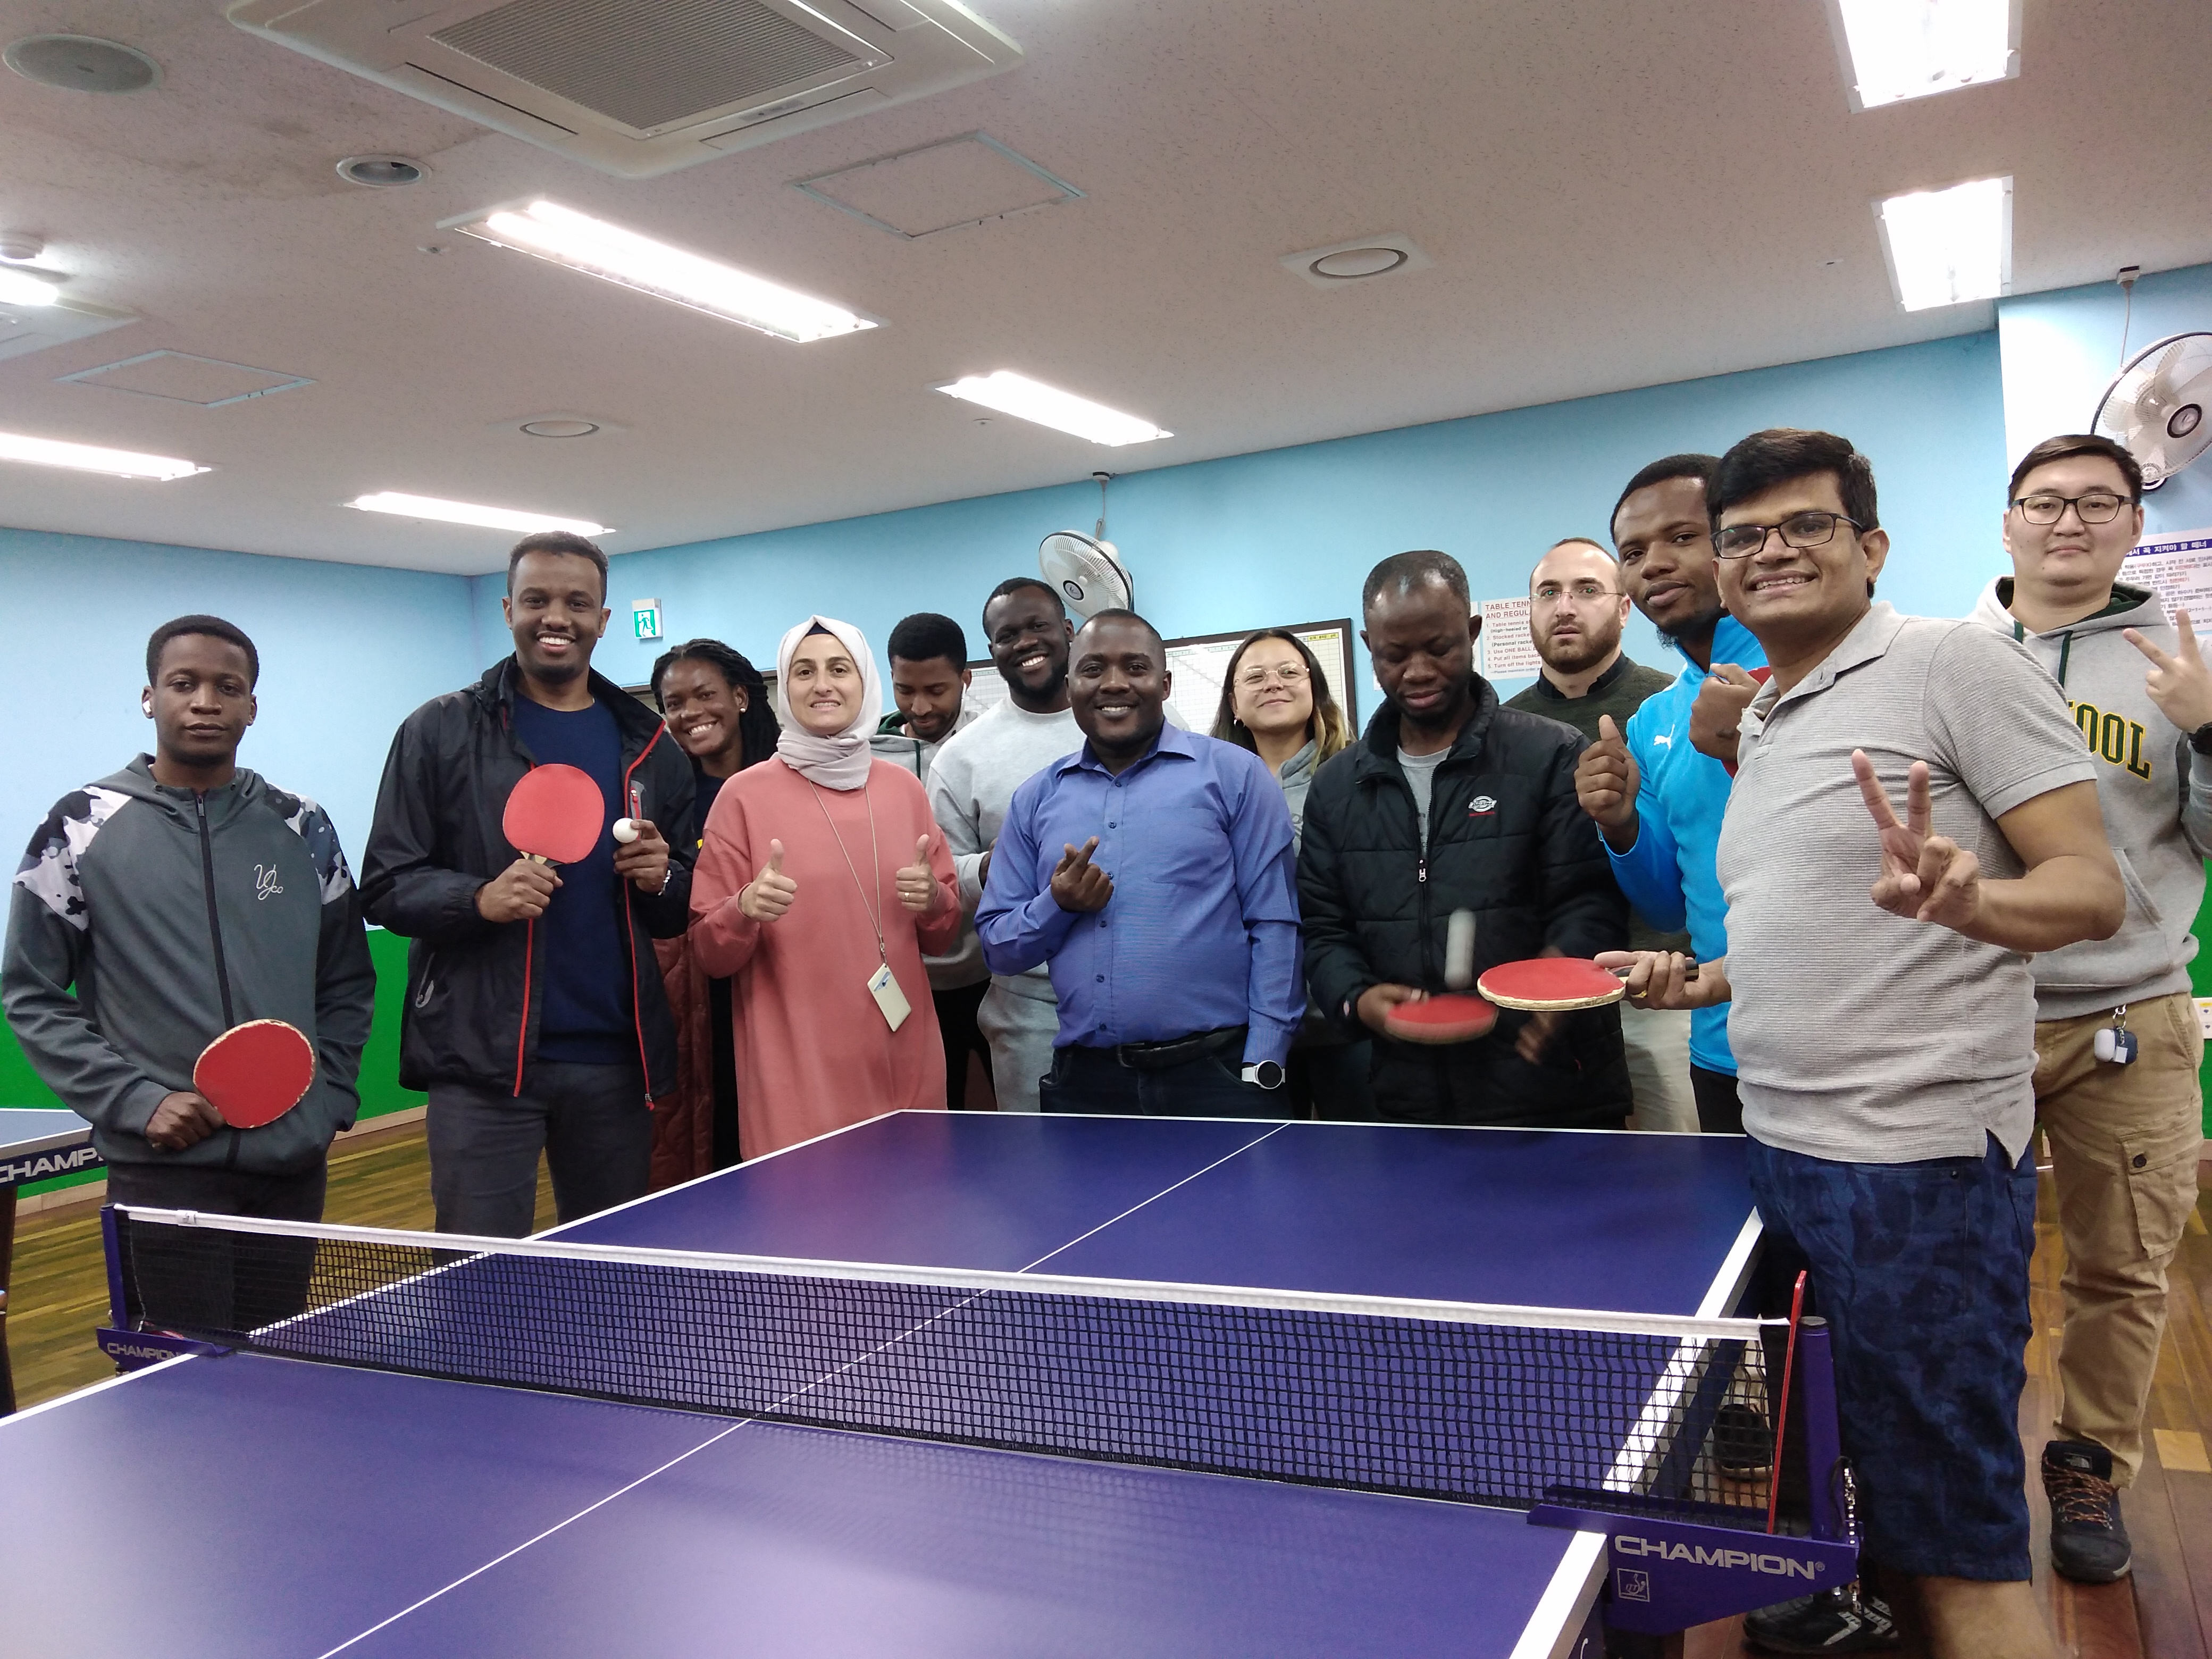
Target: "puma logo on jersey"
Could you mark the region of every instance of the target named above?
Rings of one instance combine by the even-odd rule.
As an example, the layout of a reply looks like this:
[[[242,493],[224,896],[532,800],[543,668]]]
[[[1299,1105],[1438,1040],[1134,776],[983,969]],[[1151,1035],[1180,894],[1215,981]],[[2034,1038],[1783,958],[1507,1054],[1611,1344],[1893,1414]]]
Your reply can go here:
[[[2152,779],[2154,767],[2144,752],[2145,726],[2118,714],[2107,713],[2086,702],[2069,702],[2069,708],[2090,752],[2143,780]]]

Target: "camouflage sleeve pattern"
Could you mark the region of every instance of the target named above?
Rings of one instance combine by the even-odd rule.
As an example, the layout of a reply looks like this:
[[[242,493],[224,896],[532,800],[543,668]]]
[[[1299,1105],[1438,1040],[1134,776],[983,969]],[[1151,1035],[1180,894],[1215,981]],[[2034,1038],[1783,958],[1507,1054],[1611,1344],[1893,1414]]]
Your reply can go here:
[[[14,880],[68,925],[82,933],[90,924],[78,864],[103,824],[131,798],[118,792],[91,787],[63,798],[34,833]]]

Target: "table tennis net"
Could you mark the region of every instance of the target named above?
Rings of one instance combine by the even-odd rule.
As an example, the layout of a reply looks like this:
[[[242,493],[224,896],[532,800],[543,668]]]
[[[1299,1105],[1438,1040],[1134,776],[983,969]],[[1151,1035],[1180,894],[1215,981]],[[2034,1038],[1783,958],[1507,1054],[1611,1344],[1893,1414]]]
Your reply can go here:
[[[1671,1319],[1012,1273],[803,1261],[533,1241],[483,1240],[118,1207],[114,1261],[130,1324],[263,1353],[623,1402],[1035,1452],[1522,1508],[1560,1495],[1599,1494],[1607,1506],[1754,1525],[1764,1521],[1763,1426],[1772,1324],[1739,1319]]]

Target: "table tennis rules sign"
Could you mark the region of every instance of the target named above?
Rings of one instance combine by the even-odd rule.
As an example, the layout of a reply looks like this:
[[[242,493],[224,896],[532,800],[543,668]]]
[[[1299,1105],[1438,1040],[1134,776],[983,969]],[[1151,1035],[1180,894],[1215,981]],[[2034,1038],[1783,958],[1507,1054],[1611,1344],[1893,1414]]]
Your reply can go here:
[[[2158,596],[2170,620],[2178,610],[2187,610],[2200,642],[2212,638],[2212,527],[2148,536],[2127,555],[2119,579],[2129,585],[2148,589]]]

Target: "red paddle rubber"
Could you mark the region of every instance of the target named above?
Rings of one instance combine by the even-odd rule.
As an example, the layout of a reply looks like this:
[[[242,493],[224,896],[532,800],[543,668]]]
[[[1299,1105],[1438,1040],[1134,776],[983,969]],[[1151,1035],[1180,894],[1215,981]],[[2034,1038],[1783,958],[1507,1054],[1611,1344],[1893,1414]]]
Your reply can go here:
[[[1424,1000],[1396,1004],[1385,1013],[1384,1024],[1389,1035],[1403,1042],[1436,1045],[1459,1043],[1480,1038],[1492,1030],[1498,1017],[1497,1008],[1479,996],[1448,993],[1432,995]]]
[[[526,856],[556,864],[574,863],[587,856],[595,848],[606,821],[606,805],[596,782],[580,769],[553,763],[535,767],[512,790],[503,812],[502,830],[510,844]]]
[[[260,1019],[234,1027],[210,1042],[195,1062],[193,1088],[213,1105],[227,1124],[236,1128],[259,1127],[283,1115],[302,1098],[313,1080],[316,1066],[313,1048],[299,1029],[278,1019]]]

